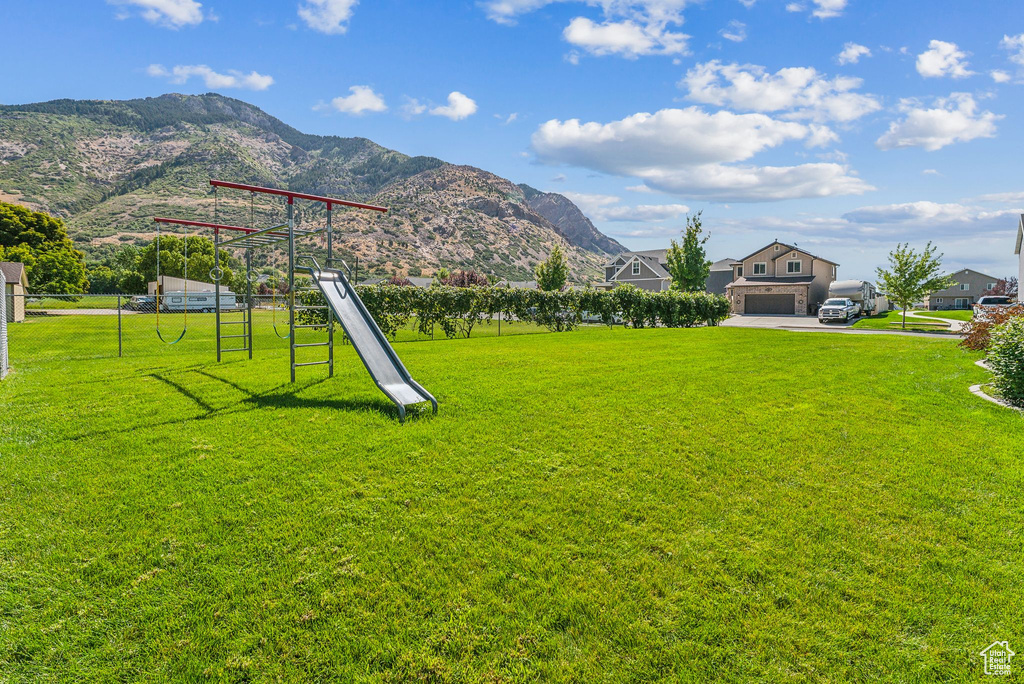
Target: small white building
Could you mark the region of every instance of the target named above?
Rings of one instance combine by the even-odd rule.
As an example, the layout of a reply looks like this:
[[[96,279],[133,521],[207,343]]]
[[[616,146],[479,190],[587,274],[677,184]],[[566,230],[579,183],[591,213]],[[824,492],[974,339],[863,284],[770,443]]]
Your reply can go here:
[[[190,293],[199,292],[215,292],[215,284],[161,275],[158,281],[153,281],[148,283],[148,295],[156,295],[159,281],[160,293],[173,292],[181,292],[186,290]]]

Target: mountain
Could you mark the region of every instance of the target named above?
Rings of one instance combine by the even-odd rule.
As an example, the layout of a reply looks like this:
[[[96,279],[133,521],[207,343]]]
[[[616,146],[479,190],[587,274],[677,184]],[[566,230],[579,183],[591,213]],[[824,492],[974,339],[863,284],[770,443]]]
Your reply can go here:
[[[471,268],[515,279],[530,278],[534,264],[545,258],[554,244],[562,244],[575,281],[595,280],[607,253],[622,247],[602,234],[568,199],[522,186],[475,167],[453,165],[432,157],[410,157],[362,138],[304,134],[248,103],[214,94],[195,96],[171,94],[153,98],[122,101],[59,100],[37,104],[0,106],[0,200],[23,204],[64,218],[77,247],[96,259],[120,244],[149,241],[156,234],[152,216],[163,215],[241,225],[271,225],[284,221],[285,209],[282,199],[221,190],[214,196],[207,180],[217,178],[386,205],[390,212],[336,211],[334,221],[338,250],[347,258],[359,258],[361,273],[427,275],[439,268]],[[296,214],[300,227],[323,225],[323,208],[298,202]],[[259,267],[282,262],[282,254],[265,251],[254,256]]]
[[[525,184],[519,184],[530,208],[556,226],[566,240],[589,251],[611,254],[627,251],[624,246],[598,231],[590,219],[570,200],[561,194],[539,191]]]

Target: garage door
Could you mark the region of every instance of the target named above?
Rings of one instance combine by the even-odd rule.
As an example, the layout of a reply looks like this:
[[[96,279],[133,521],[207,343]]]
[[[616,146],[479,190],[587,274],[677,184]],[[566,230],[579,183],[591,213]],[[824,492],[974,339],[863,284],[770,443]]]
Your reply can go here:
[[[745,298],[744,310],[746,314],[784,314],[793,315],[795,312],[795,294],[747,294]]]

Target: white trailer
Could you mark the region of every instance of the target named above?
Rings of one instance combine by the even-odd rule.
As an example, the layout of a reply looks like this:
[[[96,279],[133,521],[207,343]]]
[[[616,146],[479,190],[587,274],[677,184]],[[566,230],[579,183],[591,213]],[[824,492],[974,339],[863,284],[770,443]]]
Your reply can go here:
[[[161,310],[168,312],[186,312],[186,303],[188,312],[213,312],[216,308],[216,292],[187,292],[181,291],[179,292],[168,292],[160,295]],[[235,292],[222,291],[220,295],[220,310],[226,310],[239,308]]]
[[[829,298],[844,298],[849,299],[859,306],[858,315],[870,315],[876,312],[878,305],[877,292],[873,283],[868,281],[852,280],[834,281],[829,288]]]

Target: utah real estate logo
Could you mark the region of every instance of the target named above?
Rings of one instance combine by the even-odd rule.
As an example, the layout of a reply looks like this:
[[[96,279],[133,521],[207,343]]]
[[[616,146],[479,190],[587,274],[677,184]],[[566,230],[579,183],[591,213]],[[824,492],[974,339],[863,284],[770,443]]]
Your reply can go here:
[[[1009,675],[1011,671],[1011,660],[1015,653],[1009,648],[1008,641],[995,641],[980,652],[984,662],[984,674],[989,675]]]

